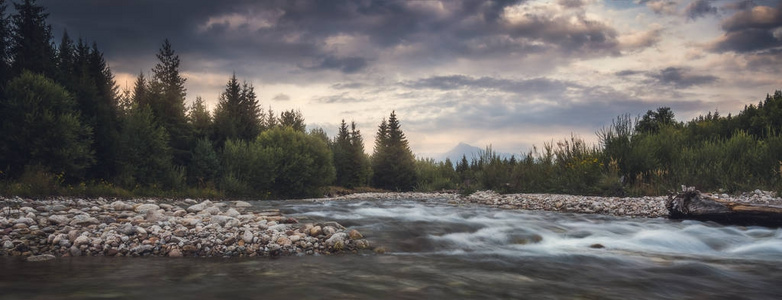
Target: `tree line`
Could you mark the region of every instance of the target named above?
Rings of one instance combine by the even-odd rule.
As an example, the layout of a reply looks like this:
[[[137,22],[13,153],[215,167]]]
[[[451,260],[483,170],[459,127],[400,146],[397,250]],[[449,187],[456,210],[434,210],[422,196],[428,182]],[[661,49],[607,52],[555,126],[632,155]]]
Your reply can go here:
[[[357,190],[372,188],[395,191],[459,190],[465,193],[487,188],[502,192],[538,192],[601,195],[660,195],[686,184],[704,190],[734,192],[759,188],[782,191],[782,92],[778,91],[734,116],[710,112],[687,122],[677,121],[671,108],[662,107],[638,117],[619,115],[610,125],[597,132],[599,143],[594,146],[575,136],[508,158],[502,158],[489,147],[477,157],[464,157],[456,162],[414,157],[395,111],[379,124],[372,154],[367,155],[362,135],[355,123],[340,122],[337,137],[330,138],[320,127],[308,130],[301,112],[293,110],[279,112],[262,108],[253,85],[232,75],[228,79],[214,111],[208,110],[202,97],[187,106],[185,80],[180,71],[181,62],[171,43],[165,39],[156,55],[158,61],[148,73],[140,72],[131,90],[120,91],[98,45],[79,39],[75,41],[64,31],[60,43],[54,43],[45,8],[30,0],[13,3],[16,12],[7,16],[5,0],[0,0],[0,193],[26,195],[69,194],[103,196],[181,196],[274,198],[319,196],[339,189],[334,186]]]
[[[545,143],[540,150],[536,147],[518,157],[502,158],[489,147],[478,156],[472,158],[464,157],[457,163],[419,159],[416,164],[419,190],[459,189],[466,193],[482,189],[490,189],[502,192],[555,193],[616,196],[635,195],[663,195],[679,189],[681,185],[694,186],[700,190],[731,193],[759,189],[782,192],[782,91],[775,91],[757,104],[748,105],[736,115],[723,116],[714,111],[685,122],[676,120],[674,112],[668,107],[661,107],[638,117],[619,115],[611,124],[596,133],[599,141],[598,145],[590,145],[578,136],[556,142]]]
[[[277,114],[270,108],[262,109],[252,84],[238,79],[235,74],[229,78],[214,111],[207,110],[204,99],[199,97],[189,106],[186,102],[185,80],[180,71],[180,59],[170,42],[166,39],[156,55],[158,61],[147,74],[140,72],[131,90],[120,91],[114,81],[113,75],[97,45],[71,39],[66,31],[58,45],[54,43],[45,8],[30,0],[14,3],[15,13],[7,17],[5,1],[0,0],[0,134],[0,177],[7,193],[102,193],[128,195],[149,193],[198,194],[265,198],[280,197],[306,197],[323,195],[325,187],[333,184],[349,188],[374,186],[390,190],[411,190],[414,186],[414,158],[394,112],[379,126],[377,147],[372,157],[365,154],[362,135],[354,122],[349,127],[343,119],[337,136],[331,140],[321,128],[307,130],[301,111],[291,110]]]

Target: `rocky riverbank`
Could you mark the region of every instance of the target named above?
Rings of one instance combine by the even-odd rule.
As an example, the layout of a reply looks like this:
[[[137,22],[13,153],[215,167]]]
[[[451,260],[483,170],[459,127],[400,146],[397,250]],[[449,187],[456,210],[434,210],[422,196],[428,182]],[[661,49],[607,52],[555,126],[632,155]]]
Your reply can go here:
[[[618,216],[647,217],[667,217],[669,213],[666,207],[667,196],[623,197],[611,197],[589,196],[554,194],[501,194],[491,191],[479,191],[465,197],[454,193],[420,193],[416,192],[398,193],[366,193],[354,194],[331,198],[315,199],[315,201],[323,201],[369,199],[387,200],[404,199],[429,199],[436,198],[445,199],[453,205],[479,205],[507,209],[536,210],[578,213],[603,214]],[[705,194],[711,197],[728,201],[751,204],[774,205],[782,205],[782,198],[777,197],[776,193],[767,191],[756,190],[738,195],[718,194]]]
[[[200,202],[191,199],[170,201],[156,199],[112,201],[101,198],[95,199],[64,198],[53,200],[39,200],[0,197],[0,256],[24,256],[31,260],[44,260],[62,256],[124,256],[213,257],[299,255],[347,253],[373,250],[370,244],[357,230],[348,230],[335,222],[301,224],[295,219],[283,216],[278,210],[254,210],[250,203],[242,201],[213,202],[208,200]]]

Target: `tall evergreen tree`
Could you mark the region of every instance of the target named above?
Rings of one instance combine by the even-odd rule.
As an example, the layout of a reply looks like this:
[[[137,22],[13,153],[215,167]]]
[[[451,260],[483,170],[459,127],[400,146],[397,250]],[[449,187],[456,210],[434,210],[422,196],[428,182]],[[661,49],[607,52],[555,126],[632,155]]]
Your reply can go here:
[[[34,0],[25,0],[21,3],[13,3],[17,13],[12,16],[12,39],[11,44],[12,62],[12,70],[14,75],[21,74],[23,70],[28,70],[34,73],[38,73],[50,78],[55,78],[55,52],[51,43],[52,39],[51,26],[46,23],[46,19],[49,15],[45,11],[44,7],[36,4]]]
[[[351,122],[350,142],[349,155],[350,160],[355,167],[355,171],[349,175],[349,181],[352,187],[366,186],[371,172],[369,158],[365,152],[363,138],[360,132],[357,128],[355,122]]]
[[[8,16],[6,14],[6,10],[7,6],[4,0],[0,0],[0,97],[4,96],[4,88],[7,82],[12,77],[10,64],[11,60],[10,50],[11,36],[11,29]]]
[[[198,139],[209,138],[212,126],[212,118],[209,111],[207,109],[203,99],[199,95],[195,101],[190,108],[188,114],[188,121],[192,129],[194,136]]]
[[[169,134],[171,147],[174,158],[174,163],[178,165],[187,165],[191,155],[190,151],[191,137],[190,127],[187,123],[185,102],[186,90],[184,86],[186,79],[182,77],[179,71],[180,63],[179,57],[174,51],[170,43],[166,38],[157,56],[159,61],[152,70],[153,75],[150,81],[150,106],[159,124],[163,126]]]
[[[375,152],[372,158],[373,174],[373,184],[380,188],[391,190],[412,190],[416,182],[415,162],[415,158],[411,150],[394,111],[392,112],[386,124],[385,118],[379,127],[375,145]]]
[[[215,112],[214,131],[214,139],[218,146],[222,146],[225,141],[231,139],[251,140],[257,137],[261,130],[262,114],[252,85],[245,83],[240,85],[234,73],[229,80],[224,91],[221,95]]]
[[[56,76],[54,79],[70,91],[73,91],[75,87],[75,82],[74,77],[76,70],[76,49],[72,39],[71,41],[66,29],[64,32],[60,44],[57,50],[56,63]]]
[[[337,135],[334,139],[332,148],[333,160],[336,171],[336,178],[335,185],[352,188],[351,178],[356,166],[352,163],[350,155],[351,146],[350,133],[347,125],[344,119],[341,122]]]

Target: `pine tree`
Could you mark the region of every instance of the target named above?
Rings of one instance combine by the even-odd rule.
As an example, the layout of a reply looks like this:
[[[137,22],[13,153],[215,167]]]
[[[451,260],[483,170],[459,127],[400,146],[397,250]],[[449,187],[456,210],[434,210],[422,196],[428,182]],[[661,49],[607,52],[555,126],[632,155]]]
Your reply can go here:
[[[262,123],[262,114],[254,90],[253,86],[247,83],[239,84],[235,74],[227,82],[225,91],[221,94],[215,114],[214,129],[214,139],[219,147],[223,145],[225,141],[230,139],[251,140],[256,138],[261,131]]]
[[[350,160],[355,167],[355,171],[349,175],[349,182],[353,187],[366,186],[371,172],[369,158],[364,150],[363,138],[360,132],[356,127],[356,122],[351,122],[350,142],[349,155]]]
[[[212,118],[209,111],[208,111],[202,98],[198,96],[193,104],[190,109],[188,115],[188,121],[192,129],[194,135],[197,139],[201,139],[210,137],[211,130],[212,126]]]
[[[372,158],[373,172],[373,182],[375,186],[385,189],[392,190],[412,190],[416,182],[415,162],[415,158],[411,150],[394,111],[392,112],[387,123],[384,119],[379,128],[375,146],[375,153]]]
[[[190,151],[191,137],[190,128],[187,123],[185,102],[186,90],[184,86],[186,79],[181,76],[179,71],[180,63],[179,56],[175,52],[170,43],[166,38],[157,56],[159,61],[152,70],[153,75],[149,85],[151,107],[156,119],[166,130],[169,134],[170,144],[176,165],[187,165],[191,155]]]
[[[34,73],[38,73],[50,78],[55,78],[55,53],[51,43],[52,39],[51,26],[46,23],[46,19],[49,15],[45,11],[44,7],[36,4],[34,0],[25,0],[21,3],[13,3],[17,13],[11,17],[13,26],[11,38],[12,71],[14,75],[19,75],[24,70],[28,70]]]
[[[7,5],[5,4],[5,0],[0,0],[0,97],[3,97],[5,85],[12,76],[10,63],[11,59],[9,43],[11,42],[11,30],[8,16],[6,14]]]
[[[146,78],[143,73],[139,73],[139,74],[134,84],[132,95],[132,103],[139,107],[147,106],[147,107],[151,106],[149,99],[149,91]]]
[[[352,188],[351,176],[355,172],[354,168],[356,167],[351,161],[350,153],[351,144],[350,133],[348,130],[348,126],[343,118],[338,133],[334,140],[332,149],[334,165],[336,170],[336,178],[335,185]]]

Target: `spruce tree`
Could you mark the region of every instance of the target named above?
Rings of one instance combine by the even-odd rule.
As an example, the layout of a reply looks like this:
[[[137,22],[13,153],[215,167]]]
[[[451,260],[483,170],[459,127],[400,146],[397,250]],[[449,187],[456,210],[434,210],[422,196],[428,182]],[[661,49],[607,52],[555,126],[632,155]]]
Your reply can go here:
[[[6,10],[7,6],[4,0],[0,0],[0,97],[3,97],[5,84],[12,78],[10,60],[11,62],[10,48],[9,44],[11,41],[11,30],[9,20],[6,14]]]
[[[190,147],[192,138],[189,125],[187,124],[185,100],[186,92],[184,85],[186,79],[181,76],[179,71],[180,63],[179,57],[174,51],[170,43],[166,38],[157,56],[159,61],[152,70],[153,75],[150,81],[150,106],[157,120],[168,132],[175,165],[187,165],[191,156]]]
[[[28,70],[34,73],[38,73],[50,78],[55,78],[55,54],[54,49],[51,43],[52,39],[51,26],[46,23],[46,19],[49,15],[45,11],[44,7],[36,4],[34,0],[25,0],[21,3],[13,3],[17,13],[12,16],[11,50],[12,62],[12,71],[14,75],[19,75],[24,70]]]
[[[415,158],[411,150],[394,111],[392,112],[386,124],[385,118],[379,127],[375,145],[375,152],[372,159],[373,171],[373,181],[374,185],[380,188],[391,190],[399,190],[408,191],[413,189],[416,183]]]
[[[227,82],[225,91],[221,95],[215,112],[214,129],[214,139],[219,147],[223,145],[225,141],[230,139],[251,140],[256,138],[261,131],[262,115],[254,90],[253,86],[247,83],[239,84],[235,74]]]
[[[367,185],[367,181],[371,172],[371,169],[368,157],[364,150],[363,138],[360,132],[356,127],[356,123],[351,121],[350,144],[349,159],[354,166],[354,171],[349,176],[349,183],[354,187],[363,186]]]
[[[205,105],[204,101],[199,95],[195,101],[190,108],[188,114],[188,121],[192,129],[195,138],[200,139],[211,137],[212,119],[210,113],[207,109]]]
[[[336,185],[351,188],[353,187],[351,180],[352,175],[356,166],[352,163],[350,155],[351,147],[350,133],[348,130],[348,126],[343,118],[332,148],[334,165],[336,170]]]

